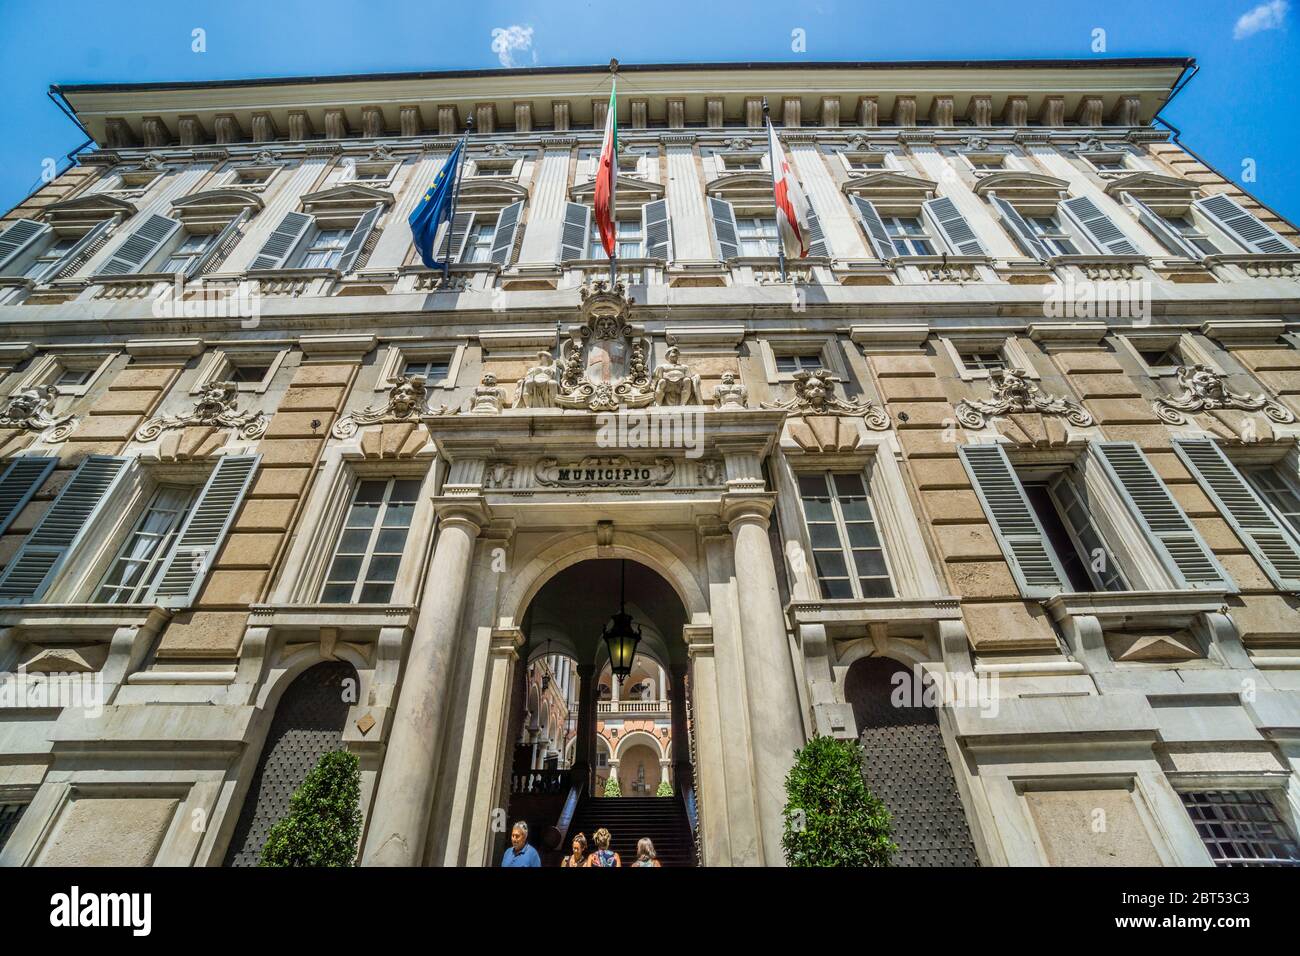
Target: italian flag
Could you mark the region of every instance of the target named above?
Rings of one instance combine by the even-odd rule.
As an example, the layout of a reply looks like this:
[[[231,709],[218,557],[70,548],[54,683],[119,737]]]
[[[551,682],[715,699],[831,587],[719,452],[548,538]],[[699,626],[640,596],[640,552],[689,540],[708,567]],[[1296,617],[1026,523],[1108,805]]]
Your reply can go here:
[[[769,144],[777,222],[785,254],[788,258],[802,258],[808,255],[810,241],[809,204],[787,161],[785,153],[769,119],[768,124]]]
[[[612,86],[604,133],[597,171],[594,198],[595,216],[603,248],[612,260],[616,251],[615,215],[615,197],[617,166],[617,138],[616,91]]]

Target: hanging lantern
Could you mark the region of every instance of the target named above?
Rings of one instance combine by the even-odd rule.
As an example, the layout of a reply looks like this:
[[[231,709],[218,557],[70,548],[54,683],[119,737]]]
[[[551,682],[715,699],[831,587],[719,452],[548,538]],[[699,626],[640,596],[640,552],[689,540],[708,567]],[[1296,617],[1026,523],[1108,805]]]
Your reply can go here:
[[[602,635],[608,649],[613,674],[620,680],[626,679],[631,671],[637,648],[641,638],[641,628],[632,622],[632,618],[625,610],[625,562],[622,562],[620,578],[620,611],[612,616]]]

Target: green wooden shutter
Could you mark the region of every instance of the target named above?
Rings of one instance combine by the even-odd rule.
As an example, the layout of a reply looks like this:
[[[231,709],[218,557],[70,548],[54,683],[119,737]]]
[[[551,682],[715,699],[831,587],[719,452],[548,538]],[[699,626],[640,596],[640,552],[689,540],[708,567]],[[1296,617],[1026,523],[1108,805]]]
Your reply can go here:
[[[1056,555],[1047,544],[1043,530],[1001,445],[996,444],[958,446],[958,452],[1023,596],[1037,598],[1047,597],[1069,590],[1064,572]]]
[[[106,276],[129,275],[141,272],[156,255],[161,248],[182,227],[178,221],[153,213],[118,247],[95,275]]]
[[[39,489],[57,461],[55,457],[33,456],[21,456],[10,461],[0,474],[0,535],[6,530],[12,521]]]
[[[810,197],[808,203],[809,249],[808,256],[825,257],[830,255],[829,245],[822,229],[818,215]]]
[[[286,267],[291,256],[303,238],[314,223],[314,217],[290,210],[284,217],[267,240],[249,267],[249,271],[275,270]]]
[[[507,269],[512,261],[517,237],[525,203],[521,200],[503,208],[497,218],[490,254],[490,261]]]
[[[982,243],[954,202],[949,197],[940,197],[922,204],[938,230],[955,254],[965,256],[985,256],[987,252]]]
[[[189,280],[205,274],[209,267],[225,249],[237,242],[237,236],[242,225],[250,216],[250,211],[246,208],[224,226],[201,254],[193,258],[185,271],[184,279]]]
[[[62,564],[80,541],[96,512],[127,471],[133,460],[124,457],[93,455],[86,458],[69,480],[51,506],[32,531],[0,579],[0,601],[11,603],[39,599],[49,587]]]
[[[1133,517],[1146,532],[1166,568],[1179,586],[1194,588],[1233,588],[1231,580],[1137,446],[1131,442],[1099,442],[1091,445],[1104,470],[1125,501]]]
[[[188,606],[193,602],[225,536],[255,472],[260,456],[256,455],[227,456],[220,459],[190,512],[163,567],[153,591],[153,600],[168,606]]]
[[[668,207],[666,200],[657,200],[644,205],[642,212],[645,235],[646,258],[665,261],[672,261],[672,238]]]
[[[731,203],[715,197],[709,197],[710,216],[720,259],[724,261],[740,256],[739,241],[734,209]]]
[[[1088,196],[1080,196],[1060,202],[1061,207],[1097,248],[1102,254],[1121,255],[1138,255],[1138,250],[1111,218],[1104,212]]]
[[[896,250],[879,214],[872,203],[863,197],[854,195],[850,197],[875,255],[883,261],[888,261],[896,257]]]
[[[1020,213],[1012,204],[990,192],[989,199],[998,210],[1003,221],[1020,247],[1027,255],[1040,261],[1044,261],[1050,257],[1048,249],[1030,227],[1028,223]]]
[[[1215,195],[1195,201],[1194,205],[1229,235],[1251,252],[1262,253],[1287,253],[1296,251],[1294,246],[1228,196]]]
[[[1280,589],[1293,591],[1300,590],[1300,544],[1286,525],[1279,521],[1245,476],[1241,474],[1216,443],[1209,439],[1188,439],[1174,440],[1175,450],[1240,538]]]

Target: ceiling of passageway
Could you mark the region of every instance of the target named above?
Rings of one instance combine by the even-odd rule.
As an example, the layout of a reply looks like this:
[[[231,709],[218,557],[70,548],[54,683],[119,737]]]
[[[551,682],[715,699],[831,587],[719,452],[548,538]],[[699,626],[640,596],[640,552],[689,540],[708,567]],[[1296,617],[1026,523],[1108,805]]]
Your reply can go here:
[[[570,652],[580,662],[603,665],[608,659],[601,636],[606,624],[619,607],[620,559],[597,559],[580,562],[560,572],[545,584],[531,603],[524,621],[524,632],[529,638],[528,654],[532,654],[550,638],[555,652]],[[626,600],[628,612],[643,629],[643,639],[637,654],[645,654],[665,667],[686,664],[686,649],[680,632],[687,619],[680,598],[668,582],[651,568],[628,559],[626,563]]]

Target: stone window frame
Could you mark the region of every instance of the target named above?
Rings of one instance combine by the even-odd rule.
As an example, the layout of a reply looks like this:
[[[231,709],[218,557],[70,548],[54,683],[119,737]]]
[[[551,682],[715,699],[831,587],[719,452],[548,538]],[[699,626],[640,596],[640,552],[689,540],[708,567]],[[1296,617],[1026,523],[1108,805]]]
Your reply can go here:
[[[1024,372],[1031,380],[1039,380],[1041,377],[1034,364],[1029,352],[1020,341],[1020,337],[1014,333],[966,333],[954,332],[944,335],[937,336],[939,347],[952,363],[960,379],[965,382],[986,380],[991,377],[989,370],[967,368],[961,356],[962,351],[995,351],[1001,353],[1008,367]]]
[[[859,600],[898,601],[929,599],[948,593],[925,542],[919,519],[908,490],[908,481],[900,464],[895,437],[874,432],[851,452],[811,452],[782,446],[782,455],[773,459],[772,477],[774,490],[778,492],[777,516],[785,543],[786,570],[796,599],[817,601]],[[863,475],[894,592],[894,598],[858,599],[823,598],[812,559],[813,552],[796,479],[800,473],[829,471],[860,471]],[[804,567],[797,567],[797,557],[803,556]],[[799,551],[791,554],[790,544],[797,544]]]
[[[863,150],[844,147],[833,151],[838,157],[843,171],[850,177],[860,176],[877,171],[903,171],[904,167],[895,151],[891,149]],[[881,165],[863,169],[853,167],[851,163],[881,156]]]
[[[9,395],[32,387],[41,388],[54,383],[64,371],[89,369],[93,372],[86,382],[79,385],[55,385],[60,396],[82,397],[92,389],[112,363],[121,353],[117,351],[106,353],[77,350],[65,352],[48,352],[35,359],[10,390]]]
[[[265,393],[289,354],[289,349],[284,347],[241,347],[211,348],[205,352],[198,365],[194,381],[188,394],[197,395],[214,382],[226,381],[233,367],[242,364],[253,364],[267,361],[268,370],[260,382],[240,382],[235,385],[238,391],[259,394]]]
[[[1165,794],[1152,789],[1152,784],[1143,774],[1120,771],[1112,773],[1095,773],[1082,776],[1041,773],[1016,773],[994,781],[996,804],[1009,810],[1011,804],[1021,813],[1022,831],[1029,836],[1024,849],[1037,854],[1040,865],[1052,865],[1046,854],[1043,837],[1025,795],[1031,791],[1046,792],[1113,790],[1125,790],[1131,795],[1135,810],[1163,866],[1180,866],[1171,837],[1160,812]],[[1186,811],[1180,805],[1176,807],[1186,819]]]
[[[430,387],[451,390],[455,388],[463,365],[466,347],[465,343],[440,343],[432,341],[428,342],[391,343],[384,353],[373,390],[379,392],[390,390],[396,383],[396,377],[402,373],[407,362],[447,357],[448,361],[448,372],[445,380]]]
[[[212,811],[203,774],[198,771],[175,774],[165,777],[160,774],[154,779],[139,779],[154,776],[152,770],[129,779],[107,780],[90,778],[97,771],[77,770],[70,780],[55,782],[47,781],[32,798],[18,829],[36,828],[36,838],[15,861],[20,866],[32,866],[57,832],[64,817],[76,800],[91,800],[104,798],[173,799],[176,804],[154,855],[152,866],[183,866],[192,864],[204,834],[193,832],[190,821],[198,811],[208,814]]]
[[[790,333],[768,335],[756,340],[768,385],[787,384],[794,381],[794,373],[778,372],[776,358],[778,352],[804,354],[817,353],[820,357],[823,367],[831,371],[844,383],[850,380],[843,348],[835,334],[814,335]]]
[[[338,184],[349,183],[356,183],[375,189],[386,190],[391,188],[395,177],[402,164],[399,160],[369,160],[362,158],[345,157],[346,175]],[[369,172],[383,172],[382,177],[375,179],[365,179],[357,178],[357,170]]]
[[[143,196],[153,188],[171,171],[171,167],[165,165],[152,169],[134,167],[113,172],[117,182],[112,186],[103,190],[104,193],[118,198],[128,199]]]
[[[738,150],[723,148],[715,151],[713,155],[719,164],[717,172],[719,176],[743,173],[761,173],[770,171],[770,158],[766,150],[753,149],[749,150]],[[755,159],[759,161],[758,169],[735,168],[730,165],[734,161],[751,161]]]
[[[256,193],[264,192],[277,177],[280,171],[284,168],[284,164],[278,163],[266,164],[257,163],[253,164],[232,165],[229,169],[229,180],[226,188],[234,188]],[[243,177],[247,173],[265,173],[262,179],[247,180]]]
[[[285,575],[274,587],[272,602],[338,608],[348,605],[321,605],[320,598],[329,566],[356,488],[363,479],[419,478],[422,482],[407,541],[414,544],[402,562],[390,604],[415,604],[425,563],[433,552],[425,545],[434,540],[438,529],[432,501],[433,490],[445,480],[445,468],[439,467],[440,459],[420,458],[373,460],[365,458],[359,450],[359,434],[349,445],[337,445],[328,451],[321,467],[321,479],[315,482],[300,523],[298,540],[284,565]],[[427,536],[422,528],[427,522]]]
[[[1140,352],[1158,349],[1177,349],[1184,365],[1203,364],[1219,375],[1227,374],[1214,357],[1212,349],[1202,344],[1192,332],[1184,330],[1133,330],[1114,333],[1117,347],[1152,379],[1170,378],[1176,376],[1178,365],[1149,366]]]
[[[1076,150],[1074,155],[1083,161],[1087,170],[1095,175],[1104,179],[1118,178],[1129,175],[1134,172],[1146,170],[1147,167],[1137,162],[1132,153],[1126,149],[1108,149],[1106,150]],[[1120,157],[1123,165],[1117,169],[1098,166],[1094,160],[1103,157]]]

